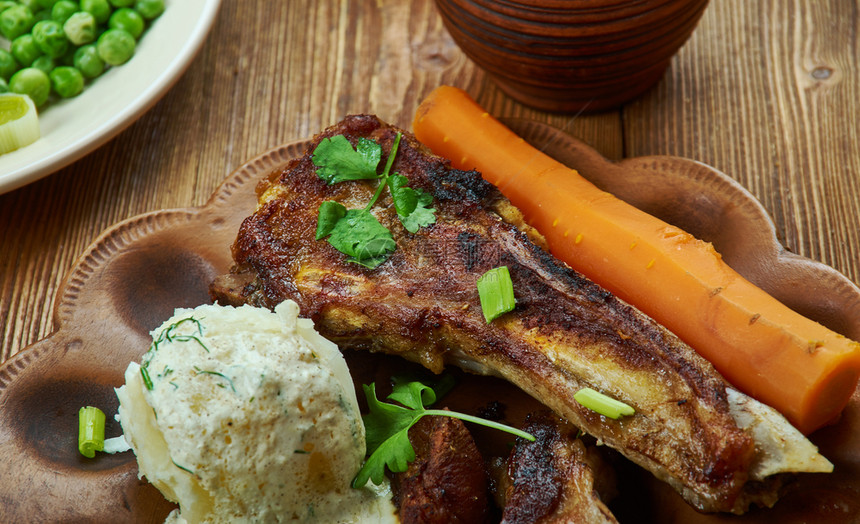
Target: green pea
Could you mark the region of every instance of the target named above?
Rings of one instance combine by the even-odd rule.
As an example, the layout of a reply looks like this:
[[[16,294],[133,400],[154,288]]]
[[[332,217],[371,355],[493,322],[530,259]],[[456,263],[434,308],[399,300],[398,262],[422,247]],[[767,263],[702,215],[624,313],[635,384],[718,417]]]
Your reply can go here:
[[[111,8],[107,1],[108,0],[81,0],[80,5],[81,10],[89,13],[93,15],[98,24],[103,24],[107,22],[111,12]]]
[[[73,65],[73,59],[74,55],[78,48],[78,47],[73,45],[69,45],[66,52],[62,56],[55,59],[56,63],[59,65],[66,65],[70,66]]]
[[[36,23],[32,29],[32,34],[35,41],[40,50],[45,54],[54,58],[62,56],[68,48],[69,40],[67,39],[62,27],[59,23],[53,20],[44,20]]]
[[[0,2],[0,13],[6,9],[19,4],[15,1],[11,0],[3,0],[1,1]]]
[[[32,11],[24,5],[15,5],[4,10],[0,15],[0,31],[10,42],[19,36],[28,32],[35,22]]]
[[[9,88],[8,84],[5,79],[0,78],[0,94],[9,92]]]
[[[57,0],[36,0],[36,2],[40,7],[45,8],[51,8],[59,1]]]
[[[33,18],[35,23],[44,20],[51,20],[51,9],[41,9],[34,12]]]
[[[162,14],[165,8],[164,0],[136,0],[134,9],[138,11],[144,19],[149,20],[156,18]]]
[[[76,96],[82,92],[84,87],[84,79],[81,72],[77,68],[66,66],[59,66],[52,70],[49,76],[54,92],[63,98],[68,98]]]
[[[37,0],[18,0],[17,3],[26,7],[33,13],[34,13],[42,8]]]
[[[70,0],[61,0],[55,3],[51,11],[51,18],[61,24],[63,24],[67,21],[69,17],[79,10],[79,6],[77,3]]]
[[[99,55],[95,45],[90,44],[81,47],[75,52],[73,64],[82,74],[86,78],[90,79],[95,78],[102,74],[105,68],[105,64]]]
[[[34,25],[40,21],[45,20],[51,20],[51,9],[46,9],[39,7],[35,8],[31,8],[33,15],[33,19]],[[32,26],[31,29],[32,32]]]
[[[114,7],[119,8],[126,7],[130,7],[134,5],[135,1],[136,0],[109,0],[110,4]]]
[[[145,21],[137,11],[129,8],[118,8],[111,16],[108,23],[109,28],[122,29],[130,33],[136,40],[140,38],[145,28]]]
[[[29,67],[36,58],[43,54],[37,44],[32,34],[23,34],[12,41],[10,47],[10,51],[19,64],[25,67]]]
[[[126,62],[133,56],[136,46],[136,42],[133,36],[125,30],[119,29],[107,29],[99,38],[96,45],[99,55],[106,64],[114,66],[120,65]]]
[[[4,49],[0,49],[0,79],[7,80],[18,70],[20,66],[12,54],[8,51]]]
[[[39,69],[49,74],[57,65],[55,59],[51,57],[46,55],[42,55],[34,60],[30,67]]]
[[[50,92],[50,81],[48,75],[39,69],[29,67],[20,70],[13,75],[9,82],[9,87],[11,92],[28,95],[37,107],[43,105],[48,99]]]
[[[83,11],[79,11],[70,16],[63,25],[63,30],[69,41],[76,45],[83,45],[95,41],[97,34],[97,23],[95,18],[91,13]]]

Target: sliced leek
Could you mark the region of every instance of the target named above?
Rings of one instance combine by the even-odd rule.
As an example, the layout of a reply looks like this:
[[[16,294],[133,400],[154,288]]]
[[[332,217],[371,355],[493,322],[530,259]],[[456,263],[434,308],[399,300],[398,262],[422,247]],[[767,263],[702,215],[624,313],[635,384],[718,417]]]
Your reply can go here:
[[[10,93],[0,94],[0,154],[4,154],[35,142],[41,136],[36,108],[32,100],[25,95]]]

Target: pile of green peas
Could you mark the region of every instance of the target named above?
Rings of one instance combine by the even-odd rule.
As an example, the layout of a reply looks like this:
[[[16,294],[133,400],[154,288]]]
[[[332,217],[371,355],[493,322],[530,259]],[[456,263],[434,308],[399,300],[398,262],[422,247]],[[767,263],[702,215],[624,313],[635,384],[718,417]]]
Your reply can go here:
[[[108,67],[122,65],[133,56],[138,40],[144,32],[148,23],[158,17],[166,8],[163,0],[0,0],[0,33],[9,43],[6,49],[0,45],[0,93],[11,92],[28,95],[37,107],[41,107],[53,97],[68,98],[76,96],[82,92],[87,82],[101,75]]]

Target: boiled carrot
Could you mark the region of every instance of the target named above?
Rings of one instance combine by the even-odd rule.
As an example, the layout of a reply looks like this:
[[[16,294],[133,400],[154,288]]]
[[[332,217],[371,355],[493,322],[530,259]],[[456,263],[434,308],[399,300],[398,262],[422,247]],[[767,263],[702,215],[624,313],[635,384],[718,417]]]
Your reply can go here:
[[[495,119],[460,89],[443,85],[432,92],[418,109],[412,127],[417,138],[437,154],[447,158],[459,169],[476,169],[522,211],[527,221],[543,234],[553,255],[664,325],[711,362],[720,373],[737,388],[780,411],[800,430],[807,434],[835,419],[850,399],[860,376],[860,344],[847,338],[791,310],[731,269],[721,258],[713,246],[602,191],[573,170],[536,149]]]

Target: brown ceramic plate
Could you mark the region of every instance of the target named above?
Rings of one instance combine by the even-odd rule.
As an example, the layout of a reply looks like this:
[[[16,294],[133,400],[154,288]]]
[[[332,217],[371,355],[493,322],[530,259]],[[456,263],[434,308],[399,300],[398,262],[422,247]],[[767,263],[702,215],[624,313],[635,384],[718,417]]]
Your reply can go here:
[[[57,332],[12,357],[0,369],[0,513],[4,522],[52,521],[161,522],[171,507],[151,485],[139,480],[133,454],[101,455],[92,460],[79,457],[76,447],[77,409],[84,405],[97,405],[110,415],[118,405],[112,388],[122,385],[123,370],[149,347],[149,331],[171,315],[175,307],[192,307],[208,301],[208,282],[231,266],[230,247],[242,219],[254,210],[256,181],[302,152],[306,141],[284,145],[253,159],[230,176],[203,207],[153,212],[123,221],[102,234],[79,259],[59,290],[54,312]],[[775,238],[774,227],[758,202],[732,179],[703,164],[683,159],[664,157],[635,158],[612,164],[582,143],[553,128],[528,121],[508,121],[517,132],[606,189],[637,206],[714,243],[732,266],[793,308],[854,339],[860,339],[860,289],[830,267],[786,252]],[[698,515],[670,490],[637,468],[624,468],[620,483],[621,495],[612,505],[622,522],[720,522],[846,522],[860,519],[860,393],[856,393],[839,424],[819,431],[811,437],[837,466],[834,475],[808,475],[797,480],[775,508],[741,517]],[[107,437],[119,435],[119,425],[109,420]]]

